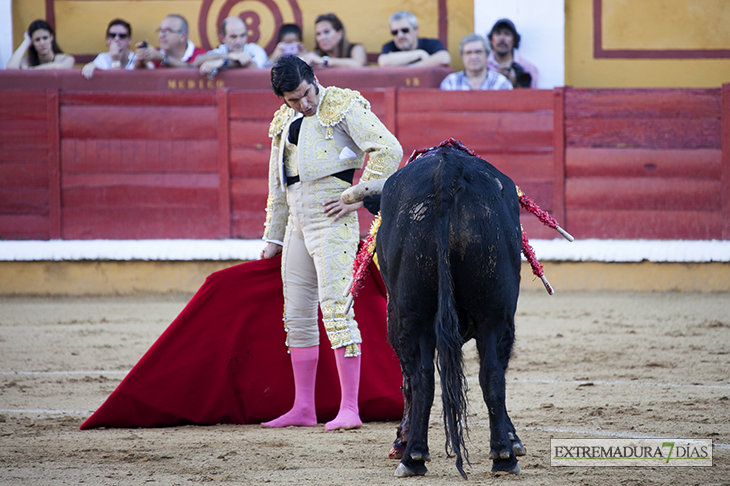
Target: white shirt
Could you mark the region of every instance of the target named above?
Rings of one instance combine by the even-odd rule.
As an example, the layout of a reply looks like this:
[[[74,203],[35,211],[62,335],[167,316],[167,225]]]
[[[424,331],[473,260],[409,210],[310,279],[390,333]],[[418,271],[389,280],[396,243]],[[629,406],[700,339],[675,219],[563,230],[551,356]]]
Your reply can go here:
[[[512,83],[503,75],[488,69],[487,75],[479,87],[478,90],[513,90]],[[450,74],[441,82],[440,90],[474,90],[464,71],[459,72]]]
[[[109,52],[100,53],[92,62],[95,66],[100,69],[107,70],[112,69],[112,58]],[[125,67],[125,69],[133,71],[136,59],[136,55],[133,51],[129,53],[128,61]]]
[[[263,48],[254,43],[247,43],[244,47],[243,51],[251,56],[254,62],[258,68],[264,68],[268,60],[268,56]],[[227,45],[223,44],[217,48],[207,52],[209,53],[224,54],[228,54],[229,52]]]

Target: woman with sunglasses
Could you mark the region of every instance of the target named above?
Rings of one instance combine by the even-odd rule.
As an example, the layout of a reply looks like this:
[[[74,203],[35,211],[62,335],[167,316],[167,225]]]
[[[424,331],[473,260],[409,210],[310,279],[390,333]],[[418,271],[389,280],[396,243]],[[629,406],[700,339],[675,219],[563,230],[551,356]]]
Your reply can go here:
[[[7,69],[72,69],[75,62],[74,56],[64,54],[56,42],[52,27],[43,20],[39,19],[32,22],[24,35],[24,40],[8,61]]]
[[[355,68],[365,66],[367,62],[367,55],[363,44],[351,44],[347,39],[344,26],[340,19],[335,15],[331,13],[318,16],[315,22],[315,47],[313,51],[302,56],[303,60],[313,67],[348,67]]]
[[[101,53],[91,62],[85,65],[82,69],[82,75],[87,79],[91,79],[96,69],[108,70],[115,69],[121,69],[134,70],[136,58],[136,54],[128,49],[131,44],[131,25],[122,19],[114,19],[109,24],[106,33],[106,44],[110,51]]]

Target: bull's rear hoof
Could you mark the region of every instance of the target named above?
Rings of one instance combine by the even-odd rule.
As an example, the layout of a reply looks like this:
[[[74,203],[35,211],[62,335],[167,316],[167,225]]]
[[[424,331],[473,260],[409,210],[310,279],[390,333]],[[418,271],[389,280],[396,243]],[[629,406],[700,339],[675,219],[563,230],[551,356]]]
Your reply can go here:
[[[395,448],[397,447],[391,447],[391,448],[388,454],[389,459],[401,459],[403,456],[403,449]]]
[[[509,450],[502,450],[499,454],[496,450],[492,450],[489,455],[489,459],[494,460],[504,459],[508,459],[512,456]]]
[[[395,477],[405,477],[422,476],[426,474],[427,468],[422,464],[416,465],[415,469],[410,468],[401,462],[398,466],[394,474]]]
[[[522,456],[526,455],[526,449],[517,436],[513,433],[509,431],[508,437],[512,443],[513,451],[516,456]]]
[[[514,442],[513,443],[513,451],[516,456],[522,456],[526,455],[526,449],[521,442],[517,441],[516,441]]]
[[[493,467],[492,474],[494,476],[499,476],[511,474],[517,475],[521,473],[521,472],[520,468],[518,464],[515,464],[515,465],[512,469],[508,470],[494,470],[494,468]]]
[[[411,452],[410,456],[412,460],[417,461],[423,461],[430,462],[431,460],[430,455],[427,453],[415,452]]]

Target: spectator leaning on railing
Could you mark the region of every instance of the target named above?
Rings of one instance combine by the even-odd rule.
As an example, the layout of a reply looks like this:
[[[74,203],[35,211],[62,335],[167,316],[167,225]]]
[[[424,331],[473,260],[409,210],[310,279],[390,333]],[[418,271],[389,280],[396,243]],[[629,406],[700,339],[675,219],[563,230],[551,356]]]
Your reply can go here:
[[[400,11],[393,14],[388,21],[393,40],[383,46],[378,61],[378,66],[435,66],[440,65],[449,66],[451,61],[450,54],[438,39],[418,38],[418,22],[414,14],[406,11]]]
[[[315,47],[313,51],[300,56],[305,62],[314,67],[348,67],[355,68],[365,66],[367,62],[367,54],[365,48],[362,44],[353,44],[348,41],[343,23],[335,14],[329,13],[317,17],[315,23]]]
[[[101,53],[91,62],[85,65],[82,69],[82,75],[87,79],[92,79],[95,69],[110,70],[115,70],[120,69],[133,70],[135,66],[136,55],[129,50],[131,43],[131,25],[122,19],[114,19],[109,24],[106,33],[106,44],[110,51]]]
[[[188,38],[188,24],[184,17],[177,14],[170,14],[162,20],[160,26],[156,31],[158,35],[159,49],[148,45],[146,40],[136,45],[136,53],[137,59],[135,65],[136,69],[172,68],[196,68],[193,62],[197,56],[206,53],[203,49],[195,46]]]
[[[445,90],[513,90],[513,85],[506,77],[499,73],[488,69],[487,64],[487,44],[485,39],[480,35],[473,33],[464,37],[460,43],[459,50],[465,70],[450,74],[441,82],[440,89]]]
[[[227,17],[222,23],[220,30],[220,37],[222,44],[217,48],[199,56],[195,59],[194,64],[199,67],[202,74],[212,75],[221,69],[236,68],[264,68],[267,62],[267,54],[263,48],[254,43],[248,43],[248,34],[246,25],[240,17]]]
[[[24,35],[24,40],[11,57],[7,64],[7,69],[69,69],[73,68],[75,61],[74,57],[63,52],[56,42],[52,27],[44,20],[39,19],[32,22]]]

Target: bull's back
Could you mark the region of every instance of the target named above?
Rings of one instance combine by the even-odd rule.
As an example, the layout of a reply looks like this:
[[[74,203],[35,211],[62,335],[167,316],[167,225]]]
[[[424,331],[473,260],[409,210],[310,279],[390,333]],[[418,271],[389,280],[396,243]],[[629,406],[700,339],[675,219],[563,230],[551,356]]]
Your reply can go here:
[[[448,242],[449,258],[456,297],[462,296],[478,305],[482,305],[487,294],[500,287],[519,285],[520,249],[519,205],[513,181],[486,162],[456,149],[445,148],[409,164],[389,178],[384,187],[381,201],[382,223],[378,238],[378,253],[387,286],[400,282],[427,290],[420,295],[422,305],[429,308],[434,300],[438,275],[437,260],[437,240],[444,230]]]

